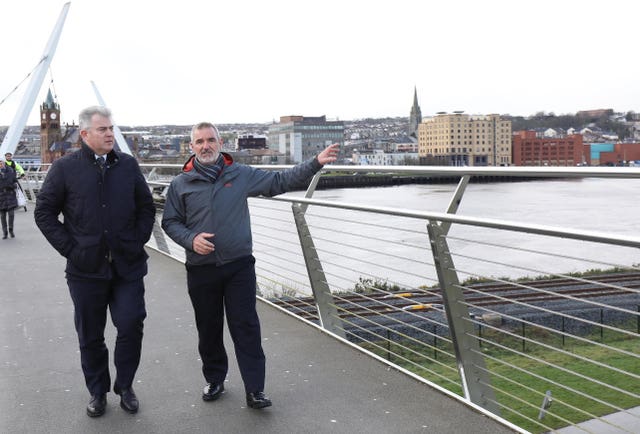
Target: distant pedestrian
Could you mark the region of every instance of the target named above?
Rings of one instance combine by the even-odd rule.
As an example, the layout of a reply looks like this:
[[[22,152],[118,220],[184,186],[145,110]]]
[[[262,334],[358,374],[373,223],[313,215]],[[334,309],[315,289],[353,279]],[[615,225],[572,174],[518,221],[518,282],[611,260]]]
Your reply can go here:
[[[0,217],[3,235],[2,239],[6,239],[9,237],[14,238],[14,211],[18,204],[16,196],[17,179],[15,170],[7,166],[4,159],[0,159]]]
[[[18,178],[24,178],[25,174],[25,172],[21,165],[12,159],[13,155],[11,152],[7,152],[6,154],[5,152],[5,162],[7,166],[12,168],[15,171]]]
[[[256,278],[247,198],[260,195],[273,196],[307,185],[315,173],[326,164],[336,160],[338,144],[330,145],[315,157],[290,169],[280,172],[267,171],[235,163],[230,155],[221,152],[222,140],[216,127],[212,123],[204,122],[193,126],[191,133],[191,148],[195,154],[185,164],[182,172],[171,182],[166,199],[162,225],[169,237],[186,249],[186,263],[188,292],[193,306],[199,339],[198,348],[201,357],[203,374],[206,382],[201,399],[212,402],[222,395],[228,368],[227,354],[223,342],[223,328],[225,312],[245,390],[247,407],[257,409],[271,406],[273,402],[264,394],[265,376],[265,357],[261,343],[260,323],[256,310]]]
[[[21,165],[12,159],[13,155],[10,151],[5,154],[5,162],[7,166],[13,169],[16,173],[18,179],[21,179],[25,177],[25,172]],[[24,193],[20,184],[18,180],[17,184],[17,188],[24,196]],[[27,212],[26,203],[23,207],[25,212]]]
[[[120,396],[120,406],[129,413],[136,413],[140,405],[132,385],[140,361],[143,332],[143,322],[146,316],[143,278],[147,272],[147,254],[143,247],[150,237],[155,219],[155,208],[150,191],[135,159],[129,155],[114,151],[114,135],[110,109],[94,105],[81,111],[79,117],[79,125],[82,142],[80,149],[54,161],[38,194],[34,214],[37,225],[52,246],[67,259],[66,277],[74,307],[75,328],[78,334],[82,369],[91,398],[86,410],[90,417],[100,416],[106,411],[106,395],[111,387],[108,350],[105,344],[104,333],[108,309],[117,332],[114,356],[116,371],[113,391]]]

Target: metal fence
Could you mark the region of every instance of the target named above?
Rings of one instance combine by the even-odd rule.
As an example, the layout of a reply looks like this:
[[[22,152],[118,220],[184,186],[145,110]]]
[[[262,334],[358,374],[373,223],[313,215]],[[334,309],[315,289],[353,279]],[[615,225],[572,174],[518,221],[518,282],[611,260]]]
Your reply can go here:
[[[631,168],[538,168],[350,167],[327,167],[332,173],[374,172],[429,176],[456,176],[461,178],[447,208],[438,212],[383,207],[312,198],[319,178],[315,178],[306,194],[249,199],[260,297],[269,303],[322,329],[453,397],[506,420],[528,432],[640,432],[640,268],[635,261],[640,237],[455,214],[472,176],[585,178],[590,177],[640,179],[640,170]],[[149,174],[150,184],[159,194],[179,166],[142,166]],[[165,236],[158,224],[149,245],[181,261],[185,252]],[[600,246],[619,250],[626,260],[613,262],[593,253]],[[559,272],[553,263],[571,261],[580,272]],[[537,238],[536,248],[523,247],[525,238]]]

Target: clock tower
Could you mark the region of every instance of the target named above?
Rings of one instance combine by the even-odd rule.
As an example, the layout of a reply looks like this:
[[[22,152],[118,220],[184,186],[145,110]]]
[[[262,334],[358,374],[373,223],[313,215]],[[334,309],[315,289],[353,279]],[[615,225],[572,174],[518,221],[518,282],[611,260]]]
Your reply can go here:
[[[41,132],[40,136],[41,148],[41,160],[42,164],[50,164],[54,158],[54,154],[50,149],[53,143],[61,141],[62,139],[60,116],[60,109],[59,104],[55,102],[51,92],[49,89],[46,100],[41,106],[40,110]]]

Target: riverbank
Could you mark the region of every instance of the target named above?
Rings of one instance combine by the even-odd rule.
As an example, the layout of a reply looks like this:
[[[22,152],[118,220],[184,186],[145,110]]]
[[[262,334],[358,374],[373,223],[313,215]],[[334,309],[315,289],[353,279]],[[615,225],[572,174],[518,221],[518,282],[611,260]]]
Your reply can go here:
[[[420,184],[455,184],[459,182],[460,176],[441,176],[435,175],[428,176],[390,175],[381,174],[371,175],[358,173],[353,175],[343,176],[345,175],[324,176],[320,177],[317,189],[369,187]],[[476,176],[471,176],[470,183],[518,182],[537,180],[542,179],[537,177],[495,176]]]

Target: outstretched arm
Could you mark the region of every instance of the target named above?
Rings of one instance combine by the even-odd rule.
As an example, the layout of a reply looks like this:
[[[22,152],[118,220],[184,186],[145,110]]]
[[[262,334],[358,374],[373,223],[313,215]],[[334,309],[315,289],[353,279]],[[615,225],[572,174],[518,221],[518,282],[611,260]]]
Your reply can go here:
[[[339,143],[335,143],[330,145],[318,154],[317,158],[319,163],[323,165],[336,161],[339,151]]]

